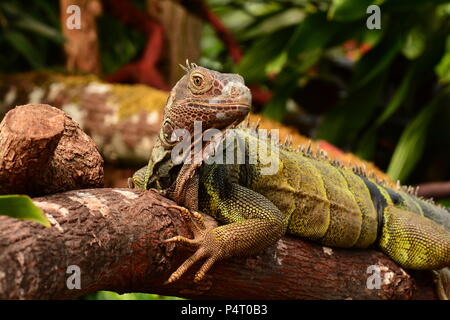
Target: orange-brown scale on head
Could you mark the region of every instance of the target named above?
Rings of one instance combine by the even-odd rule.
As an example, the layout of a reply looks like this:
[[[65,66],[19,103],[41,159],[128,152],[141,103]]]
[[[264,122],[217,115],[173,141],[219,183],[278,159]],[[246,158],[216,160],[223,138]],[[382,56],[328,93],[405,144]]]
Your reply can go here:
[[[194,130],[194,121],[202,121],[202,131],[211,128],[223,129],[231,125],[241,122],[250,111],[251,103],[251,95],[250,90],[246,87],[243,79],[240,75],[232,74],[222,73],[191,64],[184,69],[188,72],[177,83],[172,90],[164,109],[164,120],[160,137],[165,143],[171,144],[172,132],[176,129],[187,129],[192,135]]]

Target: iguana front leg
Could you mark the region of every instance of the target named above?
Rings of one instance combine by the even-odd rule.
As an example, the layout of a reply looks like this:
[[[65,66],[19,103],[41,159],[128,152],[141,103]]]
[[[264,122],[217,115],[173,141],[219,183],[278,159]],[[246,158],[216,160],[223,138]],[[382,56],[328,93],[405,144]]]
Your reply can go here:
[[[276,206],[265,197],[249,189],[237,184],[230,184],[225,196],[219,196],[219,190],[209,190],[209,194],[213,196],[217,212],[207,212],[226,224],[215,228],[206,228],[201,219],[201,215],[195,212],[191,214],[189,210],[179,207],[183,217],[191,228],[195,239],[190,239],[180,236],[170,238],[165,242],[174,242],[197,248],[196,252],[181,265],[170,277],[167,282],[171,283],[179,279],[193,264],[202,259],[206,259],[195,276],[194,281],[200,281],[215,262],[228,257],[248,255],[257,253],[277,242],[286,231],[287,220]]]

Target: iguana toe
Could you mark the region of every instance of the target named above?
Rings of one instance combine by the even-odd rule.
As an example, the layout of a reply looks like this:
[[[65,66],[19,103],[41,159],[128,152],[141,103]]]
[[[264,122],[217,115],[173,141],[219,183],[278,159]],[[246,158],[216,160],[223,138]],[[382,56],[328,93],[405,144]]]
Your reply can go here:
[[[197,212],[189,210],[183,207],[175,205],[165,205],[165,207],[179,210],[182,217],[188,225],[194,235],[194,239],[190,239],[182,236],[177,236],[164,240],[164,242],[169,243],[173,242],[182,244],[193,248],[197,248],[197,251],[184,262],[169,278],[165,283],[171,283],[176,281],[195,263],[204,258],[208,258],[207,259],[196,274],[194,278],[195,282],[201,281],[204,277],[206,273],[218,259],[220,251],[220,246],[214,244],[215,240],[213,235],[210,231],[214,227],[206,228],[203,218],[201,214]]]
[[[195,237],[200,234],[206,230],[206,228],[203,217],[200,213],[193,211],[191,211],[184,207],[176,205],[172,205],[164,204],[163,206],[166,208],[170,208],[179,210],[180,214],[185,222],[186,222],[188,226],[193,233]]]

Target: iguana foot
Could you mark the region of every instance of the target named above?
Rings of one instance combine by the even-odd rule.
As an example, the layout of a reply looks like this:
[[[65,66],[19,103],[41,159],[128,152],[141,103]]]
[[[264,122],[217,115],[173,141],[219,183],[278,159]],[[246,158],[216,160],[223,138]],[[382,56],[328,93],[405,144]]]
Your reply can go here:
[[[164,242],[168,243],[173,242],[182,244],[193,248],[197,248],[197,251],[191,256],[174,272],[172,274],[166,282],[166,284],[177,281],[192,265],[203,258],[207,258],[206,260],[194,277],[194,282],[202,281],[206,273],[216,261],[220,259],[222,251],[217,240],[211,231],[214,227],[208,228],[206,227],[202,216],[200,213],[194,211],[190,211],[186,208],[174,205],[168,205],[167,208],[171,208],[178,209],[194,235],[194,239],[190,239],[182,236],[176,236],[166,240]]]
[[[440,300],[449,300],[450,296],[450,272],[449,268],[444,268],[439,270],[433,271],[435,278],[436,288],[436,292]]]

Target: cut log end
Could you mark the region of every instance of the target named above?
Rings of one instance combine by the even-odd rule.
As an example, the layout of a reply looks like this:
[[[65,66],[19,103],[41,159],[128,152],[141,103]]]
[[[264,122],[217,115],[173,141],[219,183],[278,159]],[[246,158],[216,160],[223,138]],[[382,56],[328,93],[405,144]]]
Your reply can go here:
[[[49,105],[43,104],[31,104],[27,105],[18,106],[6,114],[4,121],[7,132],[18,135],[28,140],[32,141],[46,139],[44,140],[49,140],[54,137],[58,137],[64,132],[64,113],[60,110]]]
[[[22,193],[35,196],[75,189],[103,186],[103,160],[91,138],[87,136],[73,120],[62,111],[49,105],[41,104],[30,104],[16,107],[7,113],[0,125],[0,194],[15,193]]]

